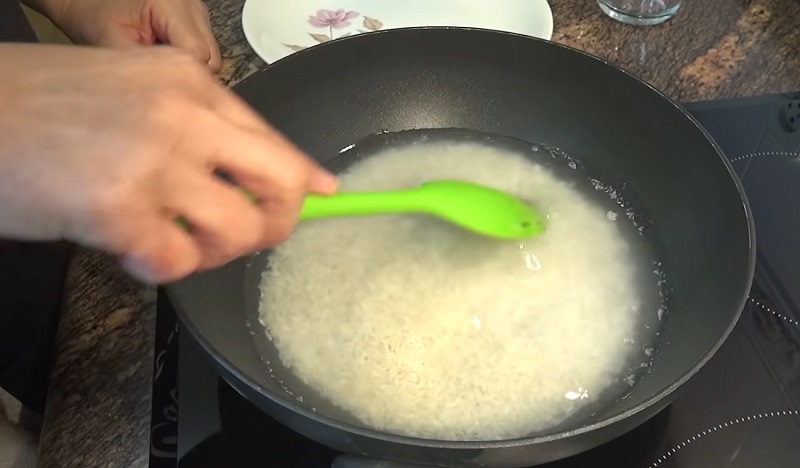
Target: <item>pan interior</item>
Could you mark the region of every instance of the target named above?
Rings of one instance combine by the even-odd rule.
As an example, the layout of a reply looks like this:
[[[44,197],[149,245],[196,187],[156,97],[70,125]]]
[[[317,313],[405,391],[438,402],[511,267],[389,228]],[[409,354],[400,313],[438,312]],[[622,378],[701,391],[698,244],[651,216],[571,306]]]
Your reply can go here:
[[[607,186],[625,187],[649,218],[649,237],[667,275],[670,287],[658,348],[647,375],[623,398],[598,411],[593,421],[607,422],[640,410],[663,398],[695,372],[716,350],[735,324],[750,286],[754,263],[752,222],[741,189],[717,147],[682,109],[636,78],[601,61],[551,43],[497,32],[454,29],[416,29],[364,35],[316,47],[288,57],[237,85],[236,92],[287,137],[323,164],[331,162],[341,150],[369,135],[425,128],[458,128],[502,135],[559,149],[587,166],[600,168]],[[255,328],[246,324],[257,314],[258,284],[268,256],[265,252],[177,282],[167,289],[182,319],[227,374],[252,390],[253,402],[269,412],[274,402],[325,424],[387,440],[387,435],[361,430],[352,418],[303,386],[275,356],[269,363],[276,378],[271,378],[260,353],[252,341]]]
[[[648,239],[650,220],[635,202],[635,194],[628,194],[625,187],[613,187],[604,184],[600,168],[588,167],[558,149],[499,135],[458,129],[421,129],[369,136],[344,151],[326,164],[327,168],[338,174],[346,173],[354,165],[368,158],[385,154],[384,150],[416,147],[431,153],[439,145],[479,145],[521,156],[530,162],[545,168],[560,180],[569,182],[599,210],[615,219],[607,221],[617,229],[624,242],[634,253],[631,259],[631,267],[635,272],[637,297],[643,302],[635,309],[627,312],[630,321],[635,322],[634,331],[619,339],[620,347],[626,349],[622,366],[612,383],[597,395],[593,387],[580,387],[577,391],[586,393],[579,395],[567,388],[562,389],[574,399],[585,398],[589,401],[560,424],[525,434],[531,436],[572,429],[595,419],[598,413],[619,400],[627,398],[636,382],[646,377],[658,346],[656,342],[666,306],[664,302],[666,279]],[[267,339],[266,324],[260,323],[256,313],[260,305],[256,302],[247,306],[249,314],[248,323],[253,333],[256,347],[263,359],[266,371],[275,379],[285,381],[287,375],[275,362],[276,351],[274,343]],[[281,386],[285,396],[302,404],[308,399],[318,405],[322,395],[293,379],[294,386]],[[264,252],[265,259],[251,263],[247,273],[247,287],[251,288],[251,282],[262,281],[262,273],[268,276],[269,252]],[[601,327],[603,310],[597,310],[596,325]],[[564,285],[562,294],[570,294],[572,286]],[[357,420],[347,413],[348,422],[359,424]],[[572,340],[576,337],[564,336],[563,340]],[[596,274],[601,274],[602,266],[598,266]],[[359,245],[352,245],[352,249],[359,249]],[[468,158],[462,164],[470,165]],[[551,316],[552,320],[558,320],[558,316]],[[246,297],[256,297],[248,292]]]

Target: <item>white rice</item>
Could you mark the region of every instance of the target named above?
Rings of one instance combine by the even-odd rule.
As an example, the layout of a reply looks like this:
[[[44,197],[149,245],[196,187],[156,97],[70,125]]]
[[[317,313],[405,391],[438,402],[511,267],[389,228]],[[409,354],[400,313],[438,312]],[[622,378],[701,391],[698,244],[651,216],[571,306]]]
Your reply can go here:
[[[557,424],[597,397],[623,371],[631,348],[624,340],[632,335],[637,322],[634,309],[641,302],[635,286],[633,255],[607,211],[546,170],[517,155],[481,144],[435,144],[396,147],[360,163],[341,179],[343,191],[385,190],[414,187],[430,179],[464,179],[500,189],[534,202],[550,216],[546,233],[523,243],[495,241],[475,235],[423,215],[321,220],[302,223],[293,237],[277,249],[262,284],[261,318],[285,363],[308,384],[371,427],[385,431],[426,438],[450,440],[492,440],[521,437]]]

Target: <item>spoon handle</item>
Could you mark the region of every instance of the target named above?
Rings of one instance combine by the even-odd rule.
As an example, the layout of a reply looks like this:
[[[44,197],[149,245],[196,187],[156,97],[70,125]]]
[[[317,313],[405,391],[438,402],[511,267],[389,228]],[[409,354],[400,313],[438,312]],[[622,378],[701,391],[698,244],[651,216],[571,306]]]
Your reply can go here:
[[[378,192],[348,192],[335,194],[331,196],[308,195],[305,199],[300,216],[300,220],[306,220],[333,217],[356,216],[365,216],[385,214],[410,213],[422,213],[427,211],[426,199],[418,189]]]

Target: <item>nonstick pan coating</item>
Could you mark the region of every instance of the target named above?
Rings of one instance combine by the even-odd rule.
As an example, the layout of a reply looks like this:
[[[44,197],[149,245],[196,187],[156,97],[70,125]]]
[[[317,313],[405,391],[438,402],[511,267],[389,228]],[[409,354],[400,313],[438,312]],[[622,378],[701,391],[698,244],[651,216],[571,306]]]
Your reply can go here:
[[[443,442],[396,436],[367,429],[293,378],[263,337],[256,322],[260,275],[266,264],[266,252],[183,280],[166,288],[187,331],[201,344],[226,380],[258,407],[287,426],[315,440],[344,452],[450,466],[489,466],[524,467],[567,457],[613,439],[653,416],[675,397],[677,389],[709,360],[734,327],[746,300],[754,269],[755,237],[748,204],[733,170],[705,131],[679,106],[633,76],[590,56],[549,42],[506,33],[455,28],[418,28],[371,33],[320,45],[285,58],[239,84],[234,90],[301,148],[324,164],[342,149],[373,133],[424,128],[462,128],[498,134],[559,148],[575,158],[601,168],[610,184],[626,184],[652,220],[651,239],[662,261],[671,291],[651,374],[637,383],[630,395],[569,430],[517,440],[490,442]]]

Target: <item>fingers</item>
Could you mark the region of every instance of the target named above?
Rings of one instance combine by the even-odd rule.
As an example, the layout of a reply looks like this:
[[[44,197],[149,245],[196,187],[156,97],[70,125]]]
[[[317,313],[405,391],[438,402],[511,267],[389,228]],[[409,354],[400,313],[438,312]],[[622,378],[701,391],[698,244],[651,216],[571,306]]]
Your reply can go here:
[[[222,59],[220,49],[218,43],[211,32],[210,25],[211,24],[207,24],[207,28],[208,34],[206,38],[207,42],[209,46],[210,56],[208,63],[210,70],[215,74],[220,72],[222,68]]]
[[[209,110],[197,109],[191,114],[192,130],[178,147],[183,156],[174,160],[161,179],[163,195],[159,198],[163,211],[186,220],[191,227],[189,234],[200,254],[196,266],[200,270],[217,267],[233,259],[261,249],[273,247],[287,239],[295,228],[306,193],[314,190],[324,193],[332,193],[336,187],[336,180],[299,151],[287,141],[247,112],[252,112],[246,106],[239,109],[243,116],[232,119],[241,122],[247,119],[265,128],[261,131],[241,127],[219,114]],[[260,203],[256,204],[241,193],[240,189],[217,178],[213,173],[222,169],[257,197]]]
[[[195,272],[200,265],[201,252],[194,240],[173,222],[171,217],[160,211],[144,208],[146,209],[117,210],[105,214],[96,213],[95,219],[100,222],[90,224],[90,228],[83,233],[73,237],[82,239],[92,245],[107,251],[121,254],[123,267],[131,274],[142,281],[153,283],[169,282]]]
[[[160,128],[172,129],[160,135],[180,135],[161,159],[164,166],[159,170],[151,200],[145,202],[161,215],[156,231],[163,240],[155,243],[147,230],[139,226],[126,226],[137,235],[125,233],[113,251],[127,253],[123,265],[136,276],[149,281],[170,281],[195,271],[218,267],[238,257],[279,244],[290,236],[296,224],[306,195],[310,192],[333,193],[336,188],[336,180],[269,126],[250,108],[212,80],[201,79],[196,90],[190,83],[176,84],[183,92],[159,101],[170,103],[166,120],[158,120]],[[217,170],[225,171],[257,197],[259,204],[253,203],[236,188],[220,180],[213,174]],[[174,222],[179,216],[189,223],[190,231],[181,231]],[[209,100],[217,92],[220,97]]]
[[[208,65],[212,72],[217,73],[221,71],[221,55],[218,43],[213,34],[208,9],[204,3],[198,0],[191,3],[191,9],[198,29],[205,39],[209,49],[209,56]]]
[[[215,266],[236,256],[276,245],[288,237],[296,224],[306,195],[310,192],[331,193],[336,190],[336,180],[278,134],[256,119],[255,123],[264,128],[260,131],[241,127],[230,120],[241,121],[253,118],[248,108],[238,108],[239,117],[229,118],[210,111],[193,113],[194,131],[185,142],[181,150],[201,159],[193,162],[199,169],[182,168],[174,171],[181,180],[173,180],[167,184],[171,189],[182,186],[168,208],[188,217],[191,224],[196,224],[201,231],[193,234],[199,241],[204,252],[215,252],[204,254],[203,267]],[[218,169],[232,176],[240,186],[244,187],[256,197],[258,204],[252,203],[239,189],[217,179],[212,173]]]
[[[334,176],[302,152],[270,125],[237,95],[228,89],[209,79],[197,82],[202,86],[191,90],[192,98],[201,100],[212,112],[204,118],[208,121],[203,128],[208,128],[208,132],[199,134],[196,142],[205,141],[208,135],[217,135],[220,129],[214,127],[218,118],[230,125],[238,127],[235,131],[237,137],[225,138],[214,138],[208,142],[208,148],[198,147],[193,150],[207,155],[209,148],[214,148],[209,163],[226,170],[240,184],[251,190],[257,197],[263,199],[273,195],[274,191],[268,191],[269,183],[275,180],[275,174],[293,169],[304,175],[308,175],[304,189],[308,192],[326,195],[333,194],[339,186]],[[298,180],[296,175],[287,174],[282,180]],[[218,147],[220,142],[224,142],[222,147]]]
[[[194,240],[185,232],[180,229],[172,220],[165,217],[159,217],[155,231],[151,231],[145,236],[139,236],[139,239],[130,239],[131,244],[122,250],[128,252],[122,258],[122,266],[133,276],[142,281],[156,284],[170,282],[192,274],[200,268],[201,262],[201,252]],[[151,242],[155,238],[159,242]]]
[[[174,170],[165,178],[169,191],[164,202],[167,211],[180,215],[190,225],[190,234],[202,254],[198,268],[203,269],[216,267],[228,262],[232,259],[260,249],[267,234],[267,221],[264,212],[239,193],[237,189],[219,180],[208,171],[187,165]]]
[[[227,237],[222,242],[239,242],[247,245],[221,250],[221,256],[246,253],[247,249],[251,251],[274,246],[288,238],[297,222],[304,198],[309,191],[310,183],[317,171],[316,166],[294,149],[289,149],[278,142],[269,140],[259,133],[227,123],[216,123],[215,128],[218,133],[209,138],[198,137],[193,143],[198,146],[189,149],[207,155],[203,165],[210,170],[221,170],[233,176],[237,183],[252,193],[258,199],[258,204],[254,203],[240,192],[238,188],[221,181],[210,174],[206,175],[207,180],[224,188],[211,191],[209,187],[202,188],[220,200],[218,208],[203,208],[207,213],[197,213],[196,216],[210,216],[209,222],[221,223],[226,211],[239,213],[244,211],[243,205],[260,216],[260,223],[249,219],[237,229],[237,235],[246,235],[246,240]],[[255,237],[253,230],[257,225],[260,229]],[[237,220],[224,221],[232,224]],[[221,133],[221,127],[228,127]],[[218,209],[220,214],[211,212]],[[227,206],[222,208],[222,200]],[[201,189],[197,186],[194,193]]]
[[[254,251],[275,246],[287,239],[296,225],[303,202],[308,193],[333,194],[337,187],[336,179],[298,149],[234,94],[218,84],[197,65],[184,59],[191,66],[177,74],[184,80],[164,81],[165,86],[171,86],[168,99],[159,98],[156,102],[170,103],[161,113],[154,136],[164,140],[152,148],[162,154],[156,159],[160,165],[150,186],[143,188],[146,197],[138,196],[124,199],[142,207],[140,215],[133,215],[124,220],[100,216],[115,225],[114,232],[104,232],[102,237],[115,240],[109,250],[123,255],[123,266],[136,277],[150,282],[168,282],[200,270],[216,267]],[[223,170],[257,197],[258,203],[253,203],[233,187],[213,176],[216,170]],[[183,231],[175,221],[180,216],[192,227]],[[118,200],[109,206],[122,206],[122,201]]]
[[[334,194],[338,186],[335,176],[304,154],[275,129],[270,126],[249,106],[233,93],[226,89],[219,87],[212,99],[214,109],[222,117],[248,131],[242,137],[250,143],[241,140],[233,143],[239,143],[236,148],[224,153],[226,158],[215,161],[235,177],[238,182],[246,187],[261,199],[271,196],[267,182],[271,174],[293,170],[308,172],[308,178],[303,188],[309,192],[325,195]]]
[[[333,193],[336,188],[336,179],[280,136],[246,129],[235,128],[232,132],[232,137],[221,146],[219,142],[215,144],[215,150],[210,155],[209,163],[229,174],[242,186],[248,189],[258,200],[269,201],[274,204],[300,202],[308,192],[327,194]]]
[[[197,7],[182,6],[171,2],[162,2],[157,4],[159,9],[154,11],[152,23],[153,30],[158,40],[172,46],[186,50],[203,63],[208,64],[214,72],[218,72],[221,64],[219,48],[212,34],[207,16],[201,20],[200,15],[194,11]]]
[[[221,116],[232,123],[241,127],[261,132],[277,132],[269,126],[264,119],[235,93],[225,87],[219,86],[208,96],[210,107]]]
[[[245,129],[238,132],[238,136],[225,151],[212,154],[212,162],[233,176],[238,183],[246,188],[260,200],[279,200],[295,197],[299,194],[304,195],[309,192],[326,195],[334,193],[337,187],[336,178],[298,150],[280,135],[250,131]]]

